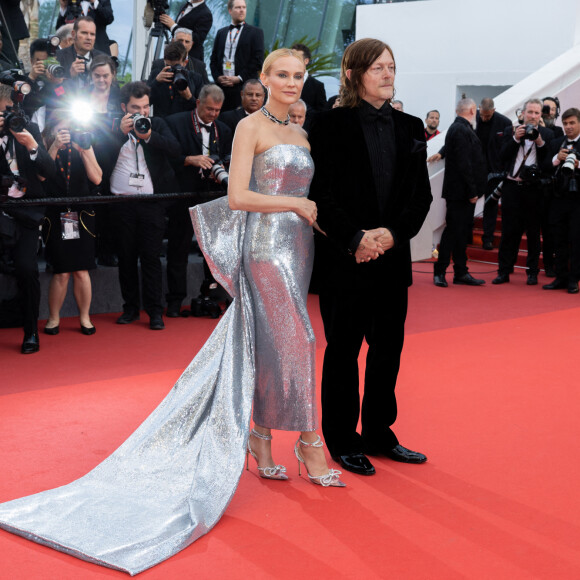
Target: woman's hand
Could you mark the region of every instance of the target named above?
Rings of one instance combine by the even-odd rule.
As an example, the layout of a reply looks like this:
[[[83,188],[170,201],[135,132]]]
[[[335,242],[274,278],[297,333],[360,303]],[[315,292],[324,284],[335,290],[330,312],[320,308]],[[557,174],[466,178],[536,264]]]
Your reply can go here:
[[[317,210],[316,203],[306,198],[298,198],[297,200],[296,207],[293,211],[308,221],[309,225],[313,225],[317,218]]]
[[[60,129],[56,134],[54,144],[58,149],[65,149],[66,147],[71,141],[70,133],[68,129]]]

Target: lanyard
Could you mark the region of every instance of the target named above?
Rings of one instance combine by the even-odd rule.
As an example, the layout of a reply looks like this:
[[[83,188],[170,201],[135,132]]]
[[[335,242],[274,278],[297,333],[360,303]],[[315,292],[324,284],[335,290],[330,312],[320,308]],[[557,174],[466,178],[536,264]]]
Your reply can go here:
[[[211,153],[212,145],[213,145],[217,151],[217,145],[219,141],[219,134],[217,126],[214,122],[210,125],[214,130],[214,138],[212,142],[211,137],[211,130],[209,136],[209,143],[208,152]],[[197,114],[194,110],[191,114],[192,118],[192,121],[195,133],[197,135],[201,138],[202,144],[203,148],[203,136],[201,133],[201,127],[198,121]]]
[[[237,27],[235,36],[232,40],[232,29],[230,29],[228,33],[230,42],[229,53],[228,60],[231,61],[233,48],[237,40],[241,30],[241,25],[239,29]]]
[[[71,170],[72,154],[72,148],[69,143],[67,147],[67,153],[66,172],[65,169],[65,165],[61,156],[61,150],[57,150],[56,159],[57,165],[60,171],[63,175],[65,179],[66,189],[67,196],[68,196],[70,187]]]

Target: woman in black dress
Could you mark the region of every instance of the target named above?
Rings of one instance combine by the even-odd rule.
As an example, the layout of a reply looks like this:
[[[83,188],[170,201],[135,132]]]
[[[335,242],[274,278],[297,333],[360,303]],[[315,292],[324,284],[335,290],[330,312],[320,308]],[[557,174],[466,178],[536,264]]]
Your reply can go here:
[[[49,208],[43,230],[47,257],[53,267],[53,274],[49,289],[49,318],[44,329],[45,334],[54,335],[59,333],[60,313],[67,291],[69,279],[72,272],[74,296],[79,310],[81,333],[88,335],[95,334],[95,328],[91,322],[89,312],[92,295],[91,282],[88,270],[95,268],[95,213],[89,206],[62,206]],[[75,197],[88,196],[91,192],[91,184],[99,185],[102,179],[102,171],[97,161],[91,145],[85,142],[86,149],[71,139],[69,110],[55,113],[46,128],[45,135],[45,144],[50,155],[55,161],[57,169],[57,176],[55,180],[47,181],[47,188],[53,196],[66,197]]]

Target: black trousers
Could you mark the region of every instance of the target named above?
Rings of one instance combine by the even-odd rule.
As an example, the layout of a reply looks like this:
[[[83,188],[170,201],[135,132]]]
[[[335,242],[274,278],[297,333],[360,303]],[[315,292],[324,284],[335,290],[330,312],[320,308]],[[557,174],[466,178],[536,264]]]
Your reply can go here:
[[[550,223],[555,245],[555,270],[558,278],[575,282],[580,281],[580,196],[576,198],[557,198],[552,200],[550,219]]]
[[[537,275],[539,271],[539,259],[541,248],[541,221],[543,205],[543,190],[537,186],[518,185],[516,181],[504,180],[502,199],[502,234],[498,256],[499,266],[498,270],[499,274],[508,275],[512,272],[517,259],[520,244],[523,234],[526,233],[528,250],[526,266],[528,273]]]
[[[330,293],[324,289],[320,295],[320,306],[327,343],[324,358],[322,380],[322,430],[330,453],[334,456],[360,452],[374,448],[391,448],[399,443],[391,427],[397,418],[397,407],[395,389],[404,337],[408,290],[406,286],[386,287],[376,299],[369,299],[363,288],[348,296]],[[366,361],[362,409],[359,394],[359,378],[358,357],[364,338],[369,346]],[[361,436],[356,432],[360,416],[362,427]]]
[[[176,302],[181,303],[187,295],[187,274],[188,258],[194,233],[189,211],[190,201],[177,201],[170,206],[167,213],[169,218],[168,229],[167,264],[167,274],[168,292],[166,297],[167,303]]]
[[[458,277],[465,275],[468,271],[467,264],[467,256],[466,249],[472,235],[475,204],[467,200],[446,200],[447,205],[446,218],[446,226],[443,232],[439,248],[439,256],[434,268],[434,275],[444,275],[452,257],[454,265],[454,275]]]
[[[141,303],[138,263],[141,262],[141,274],[143,307],[150,316],[162,313],[162,269],[160,257],[165,227],[165,209],[162,202],[150,201],[133,201],[112,205],[119,263],[119,279],[126,312],[139,312]]]
[[[25,335],[36,333],[39,315],[40,293],[40,286],[37,254],[39,239],[39,228],[26,227],[18,224],[19,236],[13,253],[16,279],[23,312],[24,322],[23,328]]]
[[[483,217],[483,230],[482,241],[484,244],[488,242],[493,243],[494,235],[497,224],[498,208],[498,201],[489,197],[495,188],[488,185],[486,191],[486,203],[484,204]]]
[[[555,238],[550,223],[551,207],[553,199],[553,196],[544,196],[543,201],[543,206],[541,220],[542,255],[544,265],[545,269],[555,269]]]

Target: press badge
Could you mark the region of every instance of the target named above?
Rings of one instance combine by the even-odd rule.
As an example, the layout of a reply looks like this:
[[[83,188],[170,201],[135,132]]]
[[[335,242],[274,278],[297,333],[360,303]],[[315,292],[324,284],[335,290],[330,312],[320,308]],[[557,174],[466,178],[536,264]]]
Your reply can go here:
[[[79,219],[78,212],[67,212],[60,214],[62,240],[71,240],[80,238],[79,225]]]
[[[233,61],[232,61],[227,60],[225,64],[224,69],[224,75],[227,76],[235,76],[235,65]]]
[[[129,184],[130,186],[142,188],[144,186],[145,182],[145,176],[142,174],[135,173],[131,173],[129,179]]]

